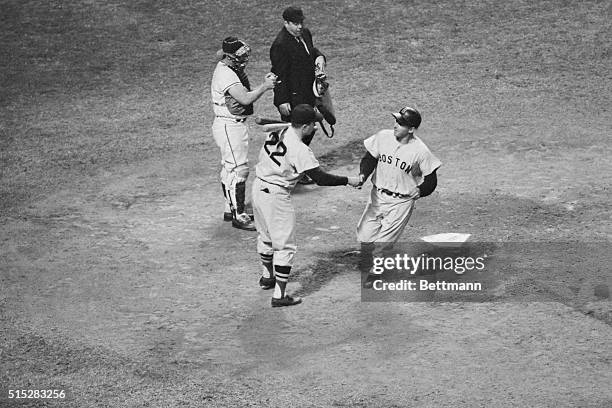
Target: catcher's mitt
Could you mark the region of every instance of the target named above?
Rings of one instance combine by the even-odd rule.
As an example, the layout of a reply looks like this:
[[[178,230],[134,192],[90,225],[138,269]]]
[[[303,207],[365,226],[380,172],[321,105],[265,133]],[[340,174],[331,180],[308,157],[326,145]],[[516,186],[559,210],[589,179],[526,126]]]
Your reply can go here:
[[[313,92],[316,98],[315,106],[323,116],[326,122],[330,124],[331,135],[327,130],[322,122],[320,122],[321,128],[325,135],[330,138],[334,136],[334,130],[333,126],[336,122],[335,114],[329,91],[329,85],[326,74],[321,70],[316,70],[315,79],[313,83]]]

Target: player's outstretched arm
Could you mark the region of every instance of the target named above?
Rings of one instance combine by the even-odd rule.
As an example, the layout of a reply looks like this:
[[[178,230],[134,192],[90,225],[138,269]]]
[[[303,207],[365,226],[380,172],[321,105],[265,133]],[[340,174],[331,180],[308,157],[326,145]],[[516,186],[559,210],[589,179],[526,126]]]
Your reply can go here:
[[[324,186],[332,186],[347,185],[357,186],[359,183],[359,177],[354,177],[340,176],[325,172],[320,167],[316,167],[305,172],[317,185]]]

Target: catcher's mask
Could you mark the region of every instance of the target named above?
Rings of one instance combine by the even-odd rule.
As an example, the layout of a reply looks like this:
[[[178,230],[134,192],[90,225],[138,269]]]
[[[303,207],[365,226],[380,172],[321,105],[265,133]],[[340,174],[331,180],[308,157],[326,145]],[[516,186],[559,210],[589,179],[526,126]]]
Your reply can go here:
[[[231,60],[234,64],[240,68],[244,68],[247,65],[251,51],[250,47],[246,44],[245,44],[233,54],[226,54],[227,58]]]
[[[238,69],[243,69],[246,65],[248,63],[251,50],[250,46],[245,42],[235,37],[228,37],[223,41],[222,48],[223,53]]]

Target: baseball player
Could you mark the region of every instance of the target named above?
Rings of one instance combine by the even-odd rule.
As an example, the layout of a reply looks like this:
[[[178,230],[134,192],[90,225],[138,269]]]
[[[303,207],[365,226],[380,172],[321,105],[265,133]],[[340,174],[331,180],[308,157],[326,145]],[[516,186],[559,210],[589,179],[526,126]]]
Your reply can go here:
[[[220,177],[225,200],[224,221],[232,221],[233,227],[245,230],[256,230],[250,217],[245,211],[245,188],[249,170],[247,157],[248,153],[248,129],[245,122],[248,116],[253,114],[253,103],[258,99],[268,90],[273,89],[276,83],[276,76],[271,73],[267,74],[263,83],[252,91],[245,70],[250,54],[250,47],[243,41],[235,37],[228,37],[223,40],[222,49],[218,51],[218,56],[222,59],[216,64],[211,83],[211,94],[215,116],[212,127],[213,138],[220,149],[222,168]]]
[[[357,236],[362,246],[362,251],[367,257],[379,251],[391,249],[400,237],[411,216],[416,200],[431,194],[437,186],[437,170],[441,165],[440,160],[432,154],[423,141],[414,134],[421,123],[421,115],[415,108],[404,107],[397,113],[392,113],[396,122],[393,129],[384,129],[365,140],[364,144],[367,151],[360,163],[360,178],[363,183],[372,172],[372,189],[368,202],[357,227]],[[370,288],[377,277],[371,269],[363,284],[363,288]]]
[[[291,193],[301,176],[306,172],[318,185],[327,186],[350,185],[356,187],[361,183],[358,176],[350,177],[333,175],[322,170],[312,151],[303,141],[311,137],[316,130],[316,122],[321,120],[322,116],[309,104],[301,104],[294,107],[291,113],[291,125],[279,131],[269,133],[259,154],[259,160],[255,170],[257,178],[253,181],[252,194],[255,224],[258,232],[257,248],[262,264],[262,276],[258,284],[264,289],[275,288],[270,304],[274,307],[289,306],[299,304],[302,300],[298,297],[289,296],[285,290],[297,248],[295,233],[295,212],[291,202]]]

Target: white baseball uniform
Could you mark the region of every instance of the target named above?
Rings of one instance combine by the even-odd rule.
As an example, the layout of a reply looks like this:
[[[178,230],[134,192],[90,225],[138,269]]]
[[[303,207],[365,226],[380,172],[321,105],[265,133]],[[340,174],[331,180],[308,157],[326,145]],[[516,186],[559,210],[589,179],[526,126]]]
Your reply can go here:
[[[220,150],[222,168],[220,178],[227,192],[226,196],[232,209],[236,209],[237,204],[244,205],[236,197],[236,184],[245,182],[249,174],[248,159],[248,129],[245,122],[248,115],[238,113],[241,109],[235,110],[236,102],[229,94],[228,90],[235,85],[243,86],[238,74],[223,62],[219,61],[214,71],[211,83],[211,95],[215,117],[212,127],[212,132],[214,139]]]
[[[432,154],[423,141],[416,136],[412,137],[408,143],[402,144],[396,140],[393,129],[386,129],[378,132],[364,141],[365,148],[378,162],[371,179],[373,185],[368,202],[357,227],[357,236],[359,241],[363,243],[387,243],[392,245],[399,239],[410,218],[414,205],[414,200],[408,197],[409,192],[422,183],[423,177],[428,175],[441,166],[440,160]]]
[[[257,179],[253,182],[252,195],[255,224],[258,234],[257,250],[260,254],[273,255],[274,265],[283,266],[292,266],[295,253],[297,249],[295,233],[295,213],[291,200],[291,193],[300,178],[305,171],[319,167],[319,163],[310,148],[303,143],[293,128],[290,127],[279,132],[273,132],[268,135],[260,152],[258,163],[255,168]]]

